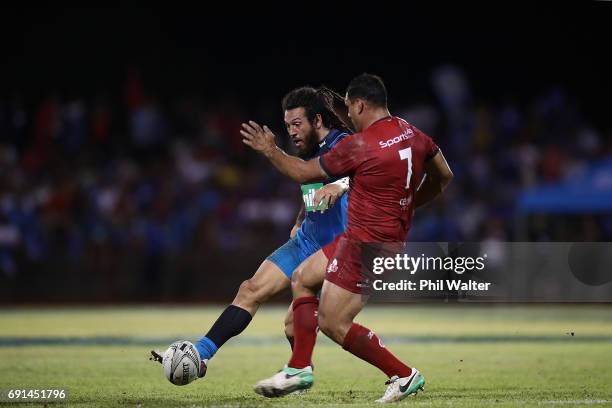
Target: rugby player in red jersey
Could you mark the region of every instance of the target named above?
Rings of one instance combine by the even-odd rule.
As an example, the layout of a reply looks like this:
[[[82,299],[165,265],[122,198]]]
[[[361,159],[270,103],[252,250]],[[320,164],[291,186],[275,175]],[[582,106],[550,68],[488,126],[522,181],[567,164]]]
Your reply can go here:
[[[389,377],[387,390],[377,402],[389,402],[398,401],[424,387],[425,380],[419,371],[404,364],[389,351],[372,331],[354,322],[356,316],[367,303],[371,280],[367,273],[362,272],[361,251],[363,243],[392,243],[405,242],[415,208],[430,201],[443,192],[452,179],[452,173],[440,150],[428,136],[402,119],[391,116],[387,107],[387,94],[382,80],[375,75],[363,74],[352,80],[348,87],[345,99],[350,118],[358,133],[346,138],[320,157],[305,161],[288,155],[275,145],[273,132],[252,121],[242,127],[243,142],[266,156],[282,173],[299,182],[324,180],[330,177],[350,176],[347,229],[331,243],[310,257],[296,272],[293,279],[294,349],[290,361],[282,371],[256,385],[255,391],[267,397],[282,396],[297,390],[310,388],[314,382],[311,359],[316,337],[317,324],[321,331],[349,352],[379,368]],[[315,295],[316,291],[323,280],[320,302]]]

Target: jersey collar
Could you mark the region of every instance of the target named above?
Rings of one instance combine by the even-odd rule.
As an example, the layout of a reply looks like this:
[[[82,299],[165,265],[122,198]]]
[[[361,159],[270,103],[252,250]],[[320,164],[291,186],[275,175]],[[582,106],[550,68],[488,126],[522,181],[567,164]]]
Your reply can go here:
[[[335,129],[331,129],[328,133],[323,140],[320,141],[318,145],[320,149],[329,144],[333,142],[336,138],[336,137],[342,133],[340,130]]]
[[[394,117],[391,115],[388,116],[384,117],[377,120],[368,126],[365,130],[371,127],[380,122],[391,119]]]

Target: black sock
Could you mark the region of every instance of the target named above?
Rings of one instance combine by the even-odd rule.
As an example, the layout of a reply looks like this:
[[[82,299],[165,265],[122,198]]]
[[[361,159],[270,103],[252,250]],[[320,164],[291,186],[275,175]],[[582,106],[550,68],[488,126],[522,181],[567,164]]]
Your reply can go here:
[[[249,324],[252,319],[252,317],[249,312],[237,306],[229,305],[222,313],[206,335],[209,339],[213,341],[215,345],[219,348],[229,339],[240,334]]]

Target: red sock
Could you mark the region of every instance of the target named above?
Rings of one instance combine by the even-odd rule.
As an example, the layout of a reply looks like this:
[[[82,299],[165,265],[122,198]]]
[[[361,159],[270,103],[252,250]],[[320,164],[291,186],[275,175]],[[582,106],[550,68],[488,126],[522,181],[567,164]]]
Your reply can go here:
[[[292,356],[288,364],[289,367],[296,368],[303,368],[311,365],[311,359],[316,339],[318,322],[317,316],[318,304],[318,299],[314,296],[297,298],[293,302],[293,315],[294,337],[294,344]]]
[[[343,348],[358,357],[375,366],[385,373],[390,378],[396,374],[400,377],[407,377],[411,375],[412,369],[401,362],[384,346],[379,338],[370,330],[358,324],[354,323],[348,332],[343,342]]]

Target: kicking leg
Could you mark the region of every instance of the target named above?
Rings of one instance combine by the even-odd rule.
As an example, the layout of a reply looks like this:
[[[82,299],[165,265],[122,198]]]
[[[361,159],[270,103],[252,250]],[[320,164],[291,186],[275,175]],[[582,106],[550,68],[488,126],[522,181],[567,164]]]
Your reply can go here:
[[[202,360],[210,359],[225,342],[231,338],[240,334],[248,325],[261,304],[273,296],[288,288],[290,281],[277,265],[269,260],[265,260],[253,276],[241,284],[238,292],[232,304],[225,309],[206,335],[195,344]]]
[[[288,278],[276,264],[266,259],[253,276],[241,284],[238,292],[232,304],[245,310],[252,316],[254,316],[260,305],[287,288],[290,282]]]

